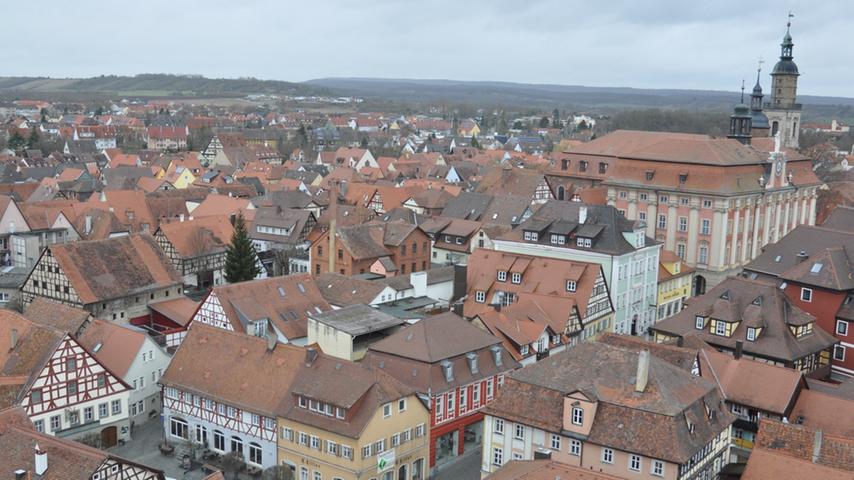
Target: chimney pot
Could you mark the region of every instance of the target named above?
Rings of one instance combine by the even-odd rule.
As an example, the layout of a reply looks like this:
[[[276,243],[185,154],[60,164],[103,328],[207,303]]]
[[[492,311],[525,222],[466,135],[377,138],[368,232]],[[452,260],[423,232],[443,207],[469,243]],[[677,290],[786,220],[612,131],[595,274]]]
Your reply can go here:
[[[649,350],[643,350],[638,354],[638,358],[635,391],[639,393],[643,393],[647,385],[649,372],[650,354]]]
[[[15,480],[26,480],[27,476],[27,470],[19,469],[14,472],[15,478]]]

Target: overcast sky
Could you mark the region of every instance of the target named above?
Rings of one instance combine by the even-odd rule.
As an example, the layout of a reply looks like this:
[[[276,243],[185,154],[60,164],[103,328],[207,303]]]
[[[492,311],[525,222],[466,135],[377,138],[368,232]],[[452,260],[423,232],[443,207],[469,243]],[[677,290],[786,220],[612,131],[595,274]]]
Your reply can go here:
[[[19,75],[78,77],[106,74],[187,73],[216,77],[250,77],[294,81],[325,77],[366,77],[486,80],[576,85],[737,90],[745,77],[749,88],[754,84],[758,56],[766,58],[766,74],[777,59],[789,8],[795,13],[792,29],[795,60],[802,72],[799,93],[852,97],[854,69],[850,23],[854,15],[854,0],[829,0],[802,2],[783,0],[642,1],[498,0],[318,0],[308,1],[278,0],[45,0],[12,2],[4,7],[0,33],[0,76]],[[763,86],[768,89],[771,78],[763,74]]]

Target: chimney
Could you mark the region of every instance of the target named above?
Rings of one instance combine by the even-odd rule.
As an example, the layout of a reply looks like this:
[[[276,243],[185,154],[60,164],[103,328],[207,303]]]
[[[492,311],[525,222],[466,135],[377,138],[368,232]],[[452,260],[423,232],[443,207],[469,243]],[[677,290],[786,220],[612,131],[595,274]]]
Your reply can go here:
[[[677,346],[679,347],[683,347],[684,345],[684,339],[682,336],[678,336],[680,337],[677,337]]]
[[[15,480],[26,480],[28,474],[27,470],[19,469],[14,472],[15,477]]]
[[[643,350],[638,354],[638,358],[635,391],[640,393],[644,392],[648,382],[650,355],[649,350]]]
[[[428,271],[421,271],[419,272],[414,272],[410,274],[410,283],[413,287],[414,291],[414,297],[422,297],[427,296],[427,283]]]
[[[735,359],[739,359],[741,357],[743,350],[743,341],[737,339],[736,343],[734,353],[733,355]]]
[[[581,224],[585,224],[587,219],[587,207],[582,205],[579,209],[578,219],[578,223]]]
[[[315,348],[311,347],[310,347],[306,349],[306,366],[310,367],[317,358],[318,356],[318,352]]]
[[[11,331],[11,341],[10,350],[14,350],[17,344],[18,340],[18,331],[16,328],[12,328]]]
[[[333,186],[329,192],[329,199],[330,203],[329,210],[330,214],[329,233],[328,271],[331,273],[335,271],[335,259],[337,254],[336,247],[337,220],[338,208],[337,204],[338,200],[338,192],[337,188]]]
[[[800,260],[798,261],[802,262],[809,258],[806,252],[807,251],[802,250],[797,254],[797,258]]]
[[[184,222],[185,220],[185,216],[182,212],[180,215],[179,213],[179,222]]]
[[[39,476],[44,475],[48,468],[48,457],[46,452],[40,450],[39,446],[37,443],[35,446],[35,474]]]
[[[812,457],[812,463],[817,463],[820,457],[823,440],[823,434],[822,430],[816,430],[815,433],[813,450]]]
[[[270,332],[267,336],[267,351],[270,352],[274,351],[275,348],[277,343],[277,338],[275,334]]]

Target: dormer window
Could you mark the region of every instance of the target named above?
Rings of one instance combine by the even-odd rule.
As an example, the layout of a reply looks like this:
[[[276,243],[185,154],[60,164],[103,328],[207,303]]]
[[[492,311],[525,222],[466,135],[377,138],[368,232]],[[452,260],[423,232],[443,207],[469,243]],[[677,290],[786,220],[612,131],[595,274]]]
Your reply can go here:
[[[507,272],[502,270],[499,270],[497,273],[497,280],[503,282],[505,282],[507,277]]]
[[[486,293],[487,292],[481,291],[476,291],[475,296],[475,301],[478,303],[485,303]]]
[[[601,174],[605,174],[607,171],[608,164],[605,162],[600,162],[599,165],[599,173]]]
[[[654,177],[655,173],[655,171],[653,170],[646,170],[645,175],[646,180],[648,181],[652,181]]]
[[[583,424],[584,412],[582,408],[577,407],[573,407],[572,412],[572,416],[571,420],[574,425],[582,426]]]
[[[730,300],[730,297],[728,289],[727,291],[725,291],[721,294],[720,299],[726,300]]]
[[[524,237],[522,237],[526,240],[533,241],[538,241],[538,232],[532,231],[524,231]]]
[[[576,244],[578,247],[589,248],[592,246],[592,241],[590,238],[584,237],[577,237],[576,240]]]
[[[553,244],[560,245],[564,245],[566,241],[566,239],[565,235],[555,234],[551,234],[550,243]]]
[[[684,184],[687,182],[688,174],[689,173],[680,173],[679,176],[679,182],[680,184]]]
[[[567,280],[566,283],[566,291],[569,292],[576,292],[577,286],[577,285],[576,281],[571,280]]]
[[[444,360],[441,365],[442,365],[443,372],[446,382],[451,382],[454,380],[453,371],[453,365],[449,360]]]
[[[715,335],[722,336],[727,336],[726,331],[727,331],[726,326],[726,322],[720,321],[716,321],[715,324],[715,332],[714,330]]]
[[[252,323],[253,331],[253,335],[257,337],[262,337],[266,336],[267,330],[267,319],[263,319],[253,322]]]
[[[703,330],[705,321],[703,316],[696,316],[695,319],[695,328],[699,330]]]
[[[517,272],[513,272],[511,278],[512,283],[515,284],[520,284],[522,278],[521,273]]]
[[[756,329],[751,327],[748,327],[746,337],[748,341],[755,341],[756,337]]]
[[[470,370],[473,375],[477,375],[479,370],[478,367],[478,358],[476,353],[471,352],[466,355]]]

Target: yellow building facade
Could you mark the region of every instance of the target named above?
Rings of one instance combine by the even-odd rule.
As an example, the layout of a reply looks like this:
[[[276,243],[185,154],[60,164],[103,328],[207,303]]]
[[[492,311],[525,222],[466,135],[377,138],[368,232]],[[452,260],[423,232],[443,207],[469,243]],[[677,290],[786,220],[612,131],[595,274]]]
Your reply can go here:
[[[344,435],[348,428],[336,428],[339,423],[343,426],[345,421],[319,413],[312,412],[309,404],[310,413],[319,419],[311,424],[294,420],[295,415],[279,416],[278,449],[278,463],[293,468],[297,480],[421,480],[427,478],[429,451],[429,412],[416,395],[412,394],[381,405],[374,412],[361,431],[355,434]],[[354,415],[371,414],[358,412]],[[321,423],[328,428],[320,428]]]
[[[694,269],[688,266],[673,252],[663,250],[660,257],[657,297],[658,307],[657,319],[660,320],[671,316],[681,311],[685,301],[691,296],[694,276]]]

